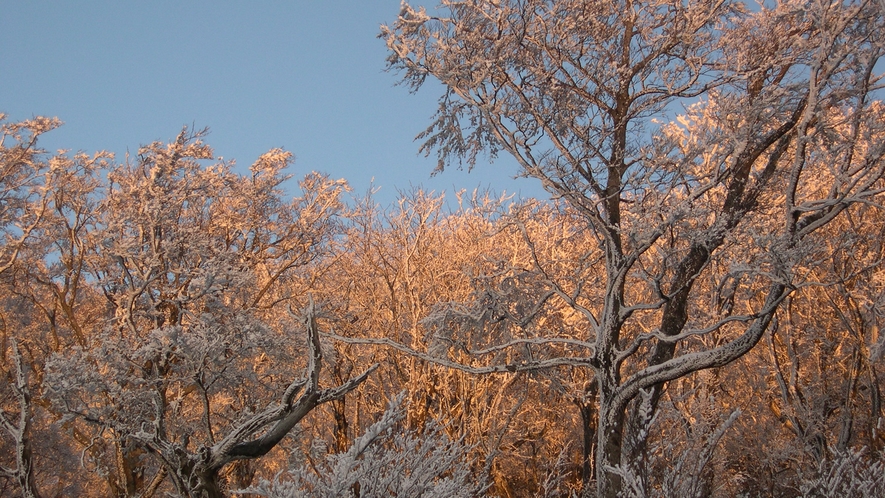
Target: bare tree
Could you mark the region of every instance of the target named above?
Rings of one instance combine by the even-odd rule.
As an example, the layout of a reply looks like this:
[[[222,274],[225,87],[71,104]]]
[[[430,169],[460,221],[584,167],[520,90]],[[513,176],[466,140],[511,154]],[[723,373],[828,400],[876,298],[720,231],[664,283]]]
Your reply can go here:
[[[150,496],[171,488],[183,496],[222,496],[223,471],[233,462],[256,459],[268,453],[309,413],[321,404],[342,398],[368,377],[375,365],[331,388],[321,388],[322,358],[318,333],[322,314],[308,297],[312,276],[306,266],[326,256],[337,230],[346,183],[312,172],[301,183],[302,195],[288,203],[280,199],[285,167],[291,162],[291,155],[278,149],[268,152],[251,167],[251,176],[234,175],[227,164],[201,165],[213,159],[211,149],[201,141],[202,134],[184,130],[171,144],[154,143],[141,148],[135,161],[109,170],[107,186],[95,200],[88,225],[79,221],[84,209],[59,210],[58,229],[44,233],[59,259],[55,262],[35,260],[34,268],[20,271],[35,303],[47,294],[69,316],[68,323],[80,323],[90,328],[71,327],[73,348],[55,348],[41,376],[46,401],[82,449],[82,462],[95,466],[115,495]],[[93,291],[87,295],[101,313],[87,321],[73,280]],[[301,314],[285,312],[303,305]],[[59,186],[52,195],[66,192]]]
[[[42,220],[47,207],[46,194],[41,195],[40,190],[44,167],[32,158],[40,152],[35,146],[39,135],[59,125],[57,120],[36,119],[23,123],[2,123],[2,137],[0,141],[0,233],[4,237],[0,244],[0,278],[7,278],[25,243]],[[4,409],[0,413],[0,419],[4,432],[4,440],[10,438],[14,451],[13,466],[7,467],[0,465],[0,476],[14,480],[23,495],[29,498],[39,496],[34,477],[32,450],[30,442],[31,398],[26,372],[15,338],[11,341],[12,358],[6,355],[9,341],[7,320],[0,318],[0,359],[4,365],[1,373],[6,379],[17,405],[18,417]],[[0,121],[5,120],[5,115],[0,114]],[[13,363],[13,368],[8,368],[9,360]],[[15,143],[8,144],[8,139]]]
[[[312,302],[306,311],[305,320],[308,338],[308,363],[304,376],[292,382],[276,403],[269,403],[267,407],[232,426],[226,436],[213,444],[201,446],[196,452],[190,451],[179,443],[167,440],[154,431],[142,431],[128,435],[131,439],[160,456],[166,469],[173,469],[171,475],[177,491],[183,496],[220,497],[225,495],[218,483],[219,471],[227,465],[237,460],[254,459],[265,455],[279,443],[308,413],[321,404],[340,399],[364,381],[377,365],[372,366],[361,374],[334,388],[320,389],[319,384],[322,362],[322,358],[317,321],[317,311]]]
[[[550,358],[506,366],[513,369],[536,369],[562,363],[593,368],[598,391],[597,494],[615,497],[623,485],[618,468],[644,452],[645,440],[665,383],[704,369],[725,366],[756,346],[792,290],[807,283],[796,265],[813,249],[818,231],[856,203],[881,203],[885,106],[875,99],[881,80],[877,64],[884,48],[885,18],[880,1],[834,3],[790,0],[754,5],[719,0],[663,1],[465,1],[444,0],[438,15],[404,4],[397,22],[381,30],[390,50],[389,68],[404,72],[404,82],[416,90],[430,76],[446,85],[435,121],[423,134],[423,151],[439,153],[439,169],[466,162],[471,168],[483,152],[512,154],[521,166],[521,174],[539,179],[549,192],[581,213],[600,253],[604,273],[600,301],[576,282],[551,281],[552,294],[585,318],[574,334],[593,347],[587,356]],[[716,289],[727,306],[701,311],[709,290],[699,284],[715,268],[722,269]]]
[[[46,358],[72,345],[83,345],[91,323],[99,319],[103,306],[100,293],[88,283],[86,233],[94,227],[100,184],[97,175],[112,161],[112,156],[104,151],[90,156],[84,153],[69,154],[63,151],[51,156],[37,145],[39,135],[60,125],[60,120],[39,117],[3,127],[14,132],[7,136],[4,158],[32,172],[30,180],[24,182],[11,166],[5,169],[4,181],[12,188],[5,207],[18,214],[4,219],[5,229],[15,234],[15,239],[7,238],[10,258],[6,262],[0,283],[3,287],[2,336],[0,351],[4,359],[13,351],[4,374],[10,381],[3,394],[19,401],[21,413],[27,412],[27,439],[31,460],[30,471],[35,484],[46,494],[81,493],[85,482],[73,479],[77,458],[64,440],[65,436],[47,428],[54,420],[41,386]],[[16,390],[16,361],[26,373],[32,384]]]
[[[0,274],[6,273],[15,262],[24,244],[42,221],[48,207],[50,190],[45,187],[45,176],[49,168],[48,164],[37,159],[43,151],[37,148],[37,141],[40,135],[60,126],[59,119],[38,117],[24,122],[7,123],[5,114],[0,113],[0,195],[0,228],[3,239],[0,248]]]

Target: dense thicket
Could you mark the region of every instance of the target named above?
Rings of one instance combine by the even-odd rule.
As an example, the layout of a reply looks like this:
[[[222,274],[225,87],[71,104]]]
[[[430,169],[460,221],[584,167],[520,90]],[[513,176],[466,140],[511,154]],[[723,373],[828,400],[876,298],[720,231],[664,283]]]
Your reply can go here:
[[[436,17],[404,4],[398,23],[384,29],[393,67],[416,85],[433,76],[447,85],[437,119],[424,135],[445,166],[504,151],[517,157],[525,175],[541,180],[554,200],[514,200],[464,191],[446,199],[416,189],[388,207],[352,194],[345,181],[312,172],[295,184],[286,171],[292,155],[273,149],[242,173],[215,158],[202,133],[186,129],[168,144],[151,143],[123,163],[105,153],[50,154],[39,148],[38,137],[61,124],[52,118],[0,123],[0,491],[2,496],[223,496],[238,488],[262,496],[509,496],[885,496],[885,420],[881,401],[885,350],[885,241],[885,109],[880,100],[883,6],[876,2],[787,1],[751,7],[742,2],[501,1],[444,3]]]
[[[4,125],[4,266],[2,276],[3,391],[2,488],[4,495],[158,496],[167,492],[186,494],[196,468],[226,440],[237,439],[241,451],[216,469],[218,485],[282,496],[297,483],[303,493],[398,474],[388,469],[416,468],[455,490],[470,484],[499,496],[560,496],[592,482],[598,409],[592,371],[580,361],[594,347],[578,332],[584,320],[570,298],[604,300],[602,256],[581,215],[565,203],[508,201],[475,194],[447,200],[416,190],[385,209],[366,199],[343,200],[347,184],[310,173],[293,201],[283,201],[285,154],[274,150],[241,176],[210,160],[212,152],[188,131],[170,144],[144,147],[135,164],[120,165],[104,155],[48,156],[33,139],[57,123],[40,119]],[[883,340],[879,335],[885,302],[885,274],[881,266],[885,221],[875,205],[854,207],[832,223],[794,269],[804,279],[777,313],[761,344],[732,366],[684,377],[665,390],[649,429],[646,456],[626,473],[635,494],[810,496],[835,486],[881,486]],[[299,416],[300,428],[263,457],[244,450],[280,419],[289,392],[308,380],[317,371],[317,384],[353,388],[348,396],[331,396],[325,407]],[[730,265],[712,263],[695,285],[704,290],[691,306],[695,314],[752,313],[758,287],[736,278]],[[310,331],[315,329],[326,368],[307,370]],[[685,350],[711,348],[728,338],[725,331],[692,337]],[[359,385],[350,380],[375,365],[382,365]],[[654,316],[636,325],[653,331]],[[273,476],[291,466],[296,477]],[[382,414],[402,394],[395,411]]]

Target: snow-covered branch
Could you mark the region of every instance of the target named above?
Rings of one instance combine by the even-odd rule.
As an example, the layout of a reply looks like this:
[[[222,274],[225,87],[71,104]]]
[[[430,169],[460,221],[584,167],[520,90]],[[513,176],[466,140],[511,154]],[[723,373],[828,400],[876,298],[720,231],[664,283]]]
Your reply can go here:
[[[14,338],[11,342],[12,354],[12,360],[14,368],[11,386],[18,403],[18,418],[4,410],[0,410],[0,424],[14,444],[15,468],[0,468],[0,472],[7,477],[15,481],[23,497],[28,498],[40,498],[35,478],[35,472],[32,454],[31,439],[32,399],[27,375],[21,354],[17,342]]]
[[[337,341],[348,344],[385,346],[432,364],[437,365],[472,374],[512,373],[538,371],[561,366],[590,367],[592,360],[588,357],[571,357],[565,356],[546,359],[532,360],[483,366],[472,366],[420,351],[388,338],[367,338],[347,337],[326,331],[323,335]],[[516,340],[501,346],[501,348],[510,348],[530,343],[522,340]],[[571,343],[571,340],[563,340],[549,339],[547,343]],[[577,341],[580,345],[592,349],[593,344]]]

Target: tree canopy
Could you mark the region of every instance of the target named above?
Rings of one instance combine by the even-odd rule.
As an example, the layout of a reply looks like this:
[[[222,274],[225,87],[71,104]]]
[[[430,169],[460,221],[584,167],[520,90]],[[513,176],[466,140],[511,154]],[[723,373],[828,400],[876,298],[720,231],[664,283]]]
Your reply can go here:
[[[433,11],[403,3],[397,22],[381,27],[390,66],[413,91],[432,78],[444,84],[437,113],[421,136],[421,151],[438,154],[439,168],[482,167],[485,156],[515,156],[520,174],[540,181],[552,198],[515,200],[485,192],[458,192],[453,199],[414,189],[388,207],[352,194],[346,181],[313,171],[293,182],[291,153],[274,148],[246,170],[216,158],[202,131],[185,128],[170,143],[151,142],[123,161],[105,152],[51,154],[39,148],[39,136],[61,125],[55,117],[0,123],[0,494],[14,496],[223,496],[237,490],[264,496],[638,496],[871,496],[885,493],[882,389],[885,305],[885,114],[880,57],[885,49],[885,5],[877,1],[639,1],[445,0]]]

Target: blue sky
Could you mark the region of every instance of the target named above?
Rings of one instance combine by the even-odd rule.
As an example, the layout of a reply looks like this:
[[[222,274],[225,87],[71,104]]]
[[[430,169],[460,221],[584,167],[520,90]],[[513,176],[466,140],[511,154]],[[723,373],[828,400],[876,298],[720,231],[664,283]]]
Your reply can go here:
[[[431,178],[436,158],[419,156],[415,135],[428,126],[442,88],[430,85],[415,96],[396,84],[397,75],[384,72],[386,49],[382,40],[376,38],[380,24],[394,21],[399,9],[399,0],[234,2],[183,1],[1,1],[0,13],[0,109],[13,121],[44,114],[61,118],[66,125],[46,135],[41,145],[47,149],[110,150],[122,160],[124,154],[154,140],[170,141],[184,125],[211,128],[207,142],[225,159],[235,159],[243,169],[269,148],[283,147],[297,156],[293,174],[298,177],[313,169],[347,179],[356,192],[366,192],[374,177],[378,200],[386,204],[396,199],[396,190],[419,186],[439,192],[482,186],[526,196],[545,196],[537,181],[512,178],[518,171],[514,159],[502,156],[492,164],[480,164],[472,173],[450,170]]]

